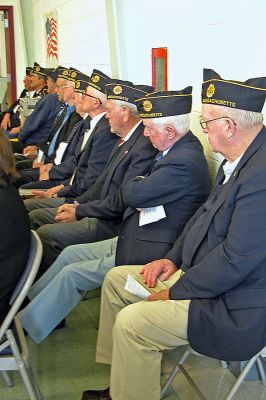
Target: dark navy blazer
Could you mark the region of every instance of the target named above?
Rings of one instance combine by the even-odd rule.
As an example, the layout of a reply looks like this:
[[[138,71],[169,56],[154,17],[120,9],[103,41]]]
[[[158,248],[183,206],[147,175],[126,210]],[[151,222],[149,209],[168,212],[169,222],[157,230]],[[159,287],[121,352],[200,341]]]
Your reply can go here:
[[[159,161],[155,161],[149,175],[144,178],[135,178],[128,183],[123,192],[123,200],[128,207],[125,212],[119,236],[116,254],[116,265],[144,264],[162,257],[170,250],[177,237],[181,234],[186,223],[208,196],[210,191],[210,183],[208,167],[200,142],[190,131],[172,146],[168,153]],[[156,222],[139,226],[139,214],[138,208],[148,208],[163,205],[166,217]]]
[[[263,128],[243,155],[228,182],[222,186],[223,176],[221,169],[218,174],[216,184],[210,197],[192,218],[186,226],[182,235],[173,248],[165,257],[171,260],[186,272],[170,289],[170,299],[192,299],[189,311],[188,338],[191,345],[196,351],[211,357],[226,360],[247,360],[266,345],[266,190],[266,130],[264,126]]]

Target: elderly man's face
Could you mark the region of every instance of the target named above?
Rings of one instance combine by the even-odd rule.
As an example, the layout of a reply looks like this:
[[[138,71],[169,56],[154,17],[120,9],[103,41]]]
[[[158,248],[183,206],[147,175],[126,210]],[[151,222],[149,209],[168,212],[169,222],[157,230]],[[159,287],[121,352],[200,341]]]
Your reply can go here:
[[[86,92],[82,95],[83,103],[83,111],[87,113],[89,113],[93,111],[98,108],[101,103],[97,96],[96,95],[95,90],[90,86],[89,85],[86,89]]]
[[[75,91],[74,98],[74,102],[76,110],[76,111],[78,114],[83,115],[84,113],[83,108],[83,104],[82,93],[76,92]]]
[[[204,133],[208,135],[208,140],[214,152],[218,152],[225,155],[224,151],[229,144],[226,138],[225,132],[225,128],[226,120],[224,119],[220,119],[214,120],[220,117],[217,110],[211,105],[203,105],[201,115],[203,121],[208,121],[205,129],[203,129]]]
[[[57,92],[57,94],[59,101],[64,102],[64,87],[66,84],[66,80],[62,78],[58,78],[56,82]]]
[[[48,87],[47,91],[49,94],[53,94],[57,92],[57,88],[56,84],[51,77],[48,76],[47,81],[47,89]]]
[[[153,146],[160,151],[164,151],[168,149],[169,147],[169,142],[167,138],[167,131],[162,127],[157,125],[149,119],[145,119],[144,118],[143,123],[145,127],[144,132],[144,136],[149,137],[150,140]]]
[[[107,101],[106,113],[106,117],[109,121],[110,128],[111,132],[116,134],[120,136],[120,137],[124,137],[124,125],[125,121],[124,120],[124,116],[125,112],[123,107],[117,107],[115,103],[116,103],[116,101],[110,100]]]
[[[66,85],[63,88],[63,94],[64,102],[68,103],[74,99],[74,88],[71,82],[67,81]]]
[[[25,75],[23,80],[24,86],[26,90],[31,91],[32,89],[31,83],[31,79],[30,76],[26,75]]]
[[[33,90],[37,89],[41,84],[44,84],[44,79],[40,76],[37,74],[34,73],[30,75],[30,80],[31,86]]]

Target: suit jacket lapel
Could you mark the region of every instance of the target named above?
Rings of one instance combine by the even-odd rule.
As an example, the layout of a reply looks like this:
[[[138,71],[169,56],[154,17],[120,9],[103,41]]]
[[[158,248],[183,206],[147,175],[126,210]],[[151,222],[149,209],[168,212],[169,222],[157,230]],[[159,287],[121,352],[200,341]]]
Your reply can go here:
[[[135,144],[139,136],[143,130],[143,124],[141,123],[136,129],[131,136],[123,145],[120,152],[114,161],[111,166],[111,168],[108,174],[108,181],[106,181],[102,191],[102,195],[107,192],[115,170],[122,161],[128,154],[130,150]],[[110,157],[108,162],[111,160],[114,149],[113,150]],[[115,146],[116,150],[117,146]]]

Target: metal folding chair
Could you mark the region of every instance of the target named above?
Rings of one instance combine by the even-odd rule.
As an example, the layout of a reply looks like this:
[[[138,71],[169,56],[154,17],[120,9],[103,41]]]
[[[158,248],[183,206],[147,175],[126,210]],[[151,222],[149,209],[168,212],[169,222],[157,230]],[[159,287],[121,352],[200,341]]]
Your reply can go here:
[[[183,373],[183,374],[198,396],[202,400],[207,400],[197,385],[184,367],[185,362],[191,354],[201,356],[203,355],[196,353],[188,344],[185,350],[166,382],[163,387],[161,393],[160,399],[163,399],[168,389],[172,383],[176,376],[179,371]],[[253,366],[256,364],[258,369],[260,379],[264,386],[266,386],[266,379],[264,370],[261,359],[265,357],[266,351],[266,345],[264,348],[249,360],[247,362],[234,384],[225,397],[224,400],[231,400],[236,393],[242,383]],[[227,363],[221,360],[221,366],[226,367]]]
[[[12,386],[12,384],[7,371],[12,370],[19,370],[23,381],[29,396],[30,400],[41,400],[41,395],[34,376],[29,363],[29,354],[26,341],[17,313],[20,307],[27,295],[30,288],[33,283],[39,268],[42,256],[42,243],[36,232],[31,231],[31,240],[28,260],[24,272],[17,285],[10,300],[11,307],[0,328],[0,370],[7,386]],[[17,334],[15,335],[10,327],[14,322],[13,329],[15,329]]]

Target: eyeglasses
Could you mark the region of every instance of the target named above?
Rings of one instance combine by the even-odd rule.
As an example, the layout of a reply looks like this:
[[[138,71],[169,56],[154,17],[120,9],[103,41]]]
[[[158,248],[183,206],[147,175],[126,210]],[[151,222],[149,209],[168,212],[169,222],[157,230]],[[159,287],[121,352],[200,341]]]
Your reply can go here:
[[[81,95],[82,99],[86,98],[83,96],[86,96],[96,99],[101,103],[101,100],[98,98],[93,96],[86,93],[82,93],[82,97]]]
[[[236,123],[234,121],[227,117],[220,117],[218,118],[217,118],[205,121],[201,118],[199,121],[200,125],[201,125],[202,129],[206,129],[207,128],[207,124],[214,121],[222,119],[230,119],[236,127]]]

